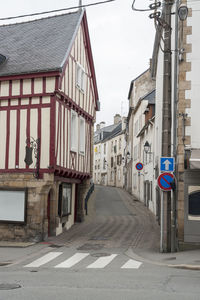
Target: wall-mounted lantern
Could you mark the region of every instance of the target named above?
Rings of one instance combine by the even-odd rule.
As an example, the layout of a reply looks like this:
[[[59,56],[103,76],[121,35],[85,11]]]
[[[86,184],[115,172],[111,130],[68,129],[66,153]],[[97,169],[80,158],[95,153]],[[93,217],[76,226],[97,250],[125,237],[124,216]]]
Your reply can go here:
[[[178,14],[179,18],[181,21],[185,21],[187,19],[188,13],[188,8],[185,4],[181,4],[178,9]]]
[[[29,167],[33,162],[33,158],[32,156],[34,151],[34,156],[36,160],[36,162],[35,166],[36,170],[34,176],[34,177],[38,179],[39,177],[39,168],[40,150],[40,140],[39,138],[36,140],[32,137],[26,139],[26,152],[24,161]]]

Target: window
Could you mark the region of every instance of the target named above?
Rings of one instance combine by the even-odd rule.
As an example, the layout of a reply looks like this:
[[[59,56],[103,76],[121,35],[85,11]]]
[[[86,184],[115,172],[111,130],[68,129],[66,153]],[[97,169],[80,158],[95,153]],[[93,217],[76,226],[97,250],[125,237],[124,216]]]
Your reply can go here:
[[[111,167],[113,167],[114,163],[113,157],[111,157]]]
[[[120,182],[121,178],[121,170],[119,168],[118,173],[118,179]]]
[[[111,143],[111,152],[113,152],[113,140]]]
[[[134,136],[136,136],[138,132],[138,128],[139,124],[138,125],[138,120],[137,120],[134,127]]]
[[[117,165],[121,166],[122,160],[122,155],[121,154],[117,156]]]
[[[71,214],[71,210],[72,194],[72,186],[71,184],[63,183],[59,186],[59,192],[58,209],[58,215],[61,217],[67,216]]]
[[[106,144],[104,144],[104,154],[106,154]]]
[[[79,150],[80,154],[84,155],[85,153],[85,119],[81,117],[80,116],[80,121],[79,126],[80,124],[79,137]]]
[[[78,88],[83,92],[85,92],[86,78],[84,69],[78,62],[77,65],[77,74],[76,83]]]
[[[75,111],[71,111],[71,150],[75,152],[77,152],[77,136],[78,138],[77,122],[78,118],[77,117],[77,113]]]
[[[25,190],[0,190],[0,208],[1,206],[0,213],[0,221],[3,221],[13,223],[25,223],[25,212],[27,197],[27,191]]]

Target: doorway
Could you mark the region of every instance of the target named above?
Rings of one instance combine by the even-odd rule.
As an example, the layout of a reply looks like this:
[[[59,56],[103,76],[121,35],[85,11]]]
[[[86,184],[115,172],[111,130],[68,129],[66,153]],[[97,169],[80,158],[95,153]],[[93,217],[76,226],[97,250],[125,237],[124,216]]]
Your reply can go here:
[[[200,171],[187,171],[189,172],[185,172],[185,176],[184,207],[184,241],[187,242],[200,242],[200,179],[199,181],[200,175]]]

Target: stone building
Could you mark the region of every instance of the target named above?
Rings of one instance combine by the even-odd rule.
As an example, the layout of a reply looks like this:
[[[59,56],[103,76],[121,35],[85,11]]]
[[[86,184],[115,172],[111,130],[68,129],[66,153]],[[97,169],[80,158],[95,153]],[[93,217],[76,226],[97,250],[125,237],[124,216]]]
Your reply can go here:
[[[46,239],[48,235],[58,235],[72,226],[75,221],[82,221],[84,217],[84,200],[90,185],[93,167],[93,126],[99,105],[95,74],[87,22],[86,11],[80,10],[76,12],[15,24],[0,26],[0,138],[1,142],[0,161],[0,240],[23,240],[38,241]]]
[[[125,138],[125,134],[126,118],[121,118],[120,114],[116,114],[114,118],[114,124],[106,127],[104,121],[97,125],[97,129],[95,133],[94,144],[94,183],[98,184],[111,186],[122,187],[124,186],[124,158]]]
[[[174,244],[175,250],[200,244],[200,153],[199,114],[200,104],[199,100],[200,86],[199,80],[200,54],[199,26],[200,24],[200,3],[182,0],[184,1],[177,1],[172,5],[171,24],[171,59],[172,57],[171,76],[172,81],[171,90],[171,97],[172,101],[171,110],[171,115],[173,119],[171,131],[171,154],[175,159],[175,167],[176,189],[173,195],[173,206],[170,207],[172,217],[165,226],[166,233],[164,237],[166,247],[171,245],[166,246],[167,235],[171,236],[171,240]],[[161,22],[157,29],[154,46],[152,75],[156,80],[156,116],[155,120],[156,140],[156,144],[155,163],[159,169],[159,157],[161,156],[162,126],[162,122],[163,114],[162,110],[163,96],[163,81],[164,55],[160,48],[165,46],[163,42],[162,35],[163,30]],[[184,20],[179,17],[181,6],[188,14]],[[167,2],[162,10],[164,14]]]

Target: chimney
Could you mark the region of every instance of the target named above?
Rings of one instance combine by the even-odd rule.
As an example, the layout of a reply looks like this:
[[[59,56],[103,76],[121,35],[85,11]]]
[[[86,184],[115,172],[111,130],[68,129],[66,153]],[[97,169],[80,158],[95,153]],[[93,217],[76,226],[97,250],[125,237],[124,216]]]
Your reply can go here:
[[[96,127],[96,131],[99,131],[100,129],[100,124],[97,124]]]
[[[122,130],[125,130],[126,129],[127,121],[127,117],[122,117]]]
[[[120,114],[116,114],[114,117],[114,123],[115,125],[121,122],[121,118]]]
[[[101,129],[105,127],[105,122],[101,121],[103,122],[100,122],[100,129]]]

